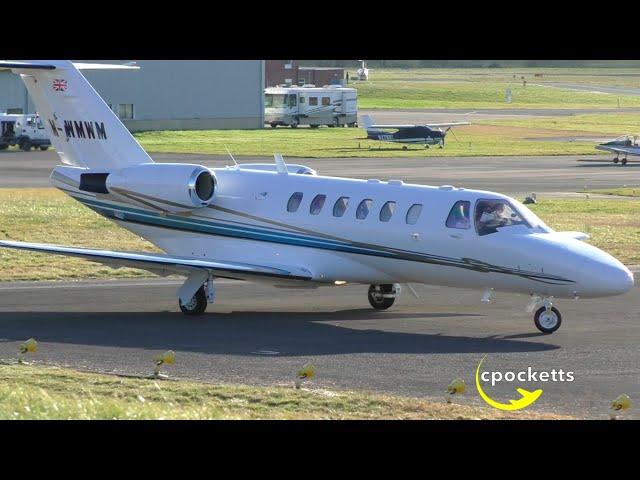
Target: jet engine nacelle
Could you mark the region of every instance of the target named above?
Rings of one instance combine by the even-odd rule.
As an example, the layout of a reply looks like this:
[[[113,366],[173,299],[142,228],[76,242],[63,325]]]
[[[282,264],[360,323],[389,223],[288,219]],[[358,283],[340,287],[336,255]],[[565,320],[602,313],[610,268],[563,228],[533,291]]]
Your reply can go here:
[[[208,206],[212,201],[216,189],[217,183],[214,172],[205,167],[192,164],[177,164],[149,163],[125,168],[108,174],[105,184],[107,191],[125,201],[144,205],[175,213],[184,212]]]

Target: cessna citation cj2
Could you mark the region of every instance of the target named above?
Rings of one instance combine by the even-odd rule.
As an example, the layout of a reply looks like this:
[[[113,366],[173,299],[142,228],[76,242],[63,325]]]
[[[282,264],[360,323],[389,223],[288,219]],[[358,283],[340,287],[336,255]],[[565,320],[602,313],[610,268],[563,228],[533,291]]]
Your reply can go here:
[[[1,240],[0,247],[74,256],[116,267],[126,266],[144,269],[161,275],[178,274],[187,278],[177,293],[181,310],[188,315],[201,314],[215,298],[215,279],[224,278],[270,282],[277,286],[319,287],[355,283],[368,285],[368,300],[375,310],[391,308],[402,284],[420,283],[485,290],[484,300],[488,300],[493,290],[531,294],[529,306],[538,329],[549,334],[561,326],[561,314],[553,304],[553,298],[585,298],[618,295],[629,291],[635,285],[632,273],[616,258],[584,242],[586,235],[575,232],[554,232],[520,202],[501,194],[444,186],[436,187],[405,184],[401,181],[360,180],[320,176],[305,166],[287,166],[279,155],[274,165],[255,164],[213,169],[191,164],[154,163],[78,70],[90,68],[129,68],[133,67],[77,64],[66,61],[0,62],[0,67],[20,75],[40,113],[63,165],[53,169],[51,183],[74,199],[161,248],[166,254],[133,253]]]

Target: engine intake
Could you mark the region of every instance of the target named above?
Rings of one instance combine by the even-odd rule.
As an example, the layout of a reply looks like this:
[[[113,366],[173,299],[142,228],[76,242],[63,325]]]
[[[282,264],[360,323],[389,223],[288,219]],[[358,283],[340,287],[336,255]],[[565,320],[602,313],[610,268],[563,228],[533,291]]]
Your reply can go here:
[[[184,212],[208,206],[214,198],[217,182],[214,172],[205,167],[191,164],[152,163],[133,166],[111,173],[106,178],[105,186],[109,193],[128,203],[135,203],[174,213]]]

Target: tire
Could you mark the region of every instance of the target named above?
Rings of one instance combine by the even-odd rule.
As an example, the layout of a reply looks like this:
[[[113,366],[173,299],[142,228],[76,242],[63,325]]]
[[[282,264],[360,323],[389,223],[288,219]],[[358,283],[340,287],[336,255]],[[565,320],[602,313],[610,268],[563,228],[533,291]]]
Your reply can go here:
[[[310,128],[315,129],[319,128],[319,125],[315,124],[316,125],[310,125]]]
[[[41,146],[38,148],[42,151],[47,151],[49,147],[47,146]]]
[[[617,157],[613,159],[613,163],[616,164],[620,161],[619,160]]]
[[[182,300],[179,300],[179,305],[182,312],[186,315],[192,316],[201,315],[206,310],[207,306],[207,301],[204,286],[202,286],[196,293],[192,298],[192,300],[186,305],[182,304]]]
[[[383,298],[385,297],[380,298],[377,294],[376,290],[376,286],[370,285],[368,293],[368,299],[370,304],[374,309],[379,310],[385,310],[391,307],[395,303],[395,298]]]
[[[297,128],[299,124],[299,120],[295,119],[297,120],[294,120],[294,122],[290,124],[290,126],[292,129],[296,129]]]
[[[537,310],[534,316],[534,322],[536,326],[542,333],[551,334],[560,328],[562,321],[562,317],[559,311],[554,306],[550,309],[549,314],[544,306]]]
[[[277,128],[278,124],[276,123],[272,123],[270,124],[272,128]]]
[[[26,151],[30,151],[32,147],[32,145],[30,140],[24,140],[20,142],[19,146],[21,150]]]
[[[627,159],[625,159],[627,158],[623,159],[622,158],[621,163],[623,166],[627,164]]]

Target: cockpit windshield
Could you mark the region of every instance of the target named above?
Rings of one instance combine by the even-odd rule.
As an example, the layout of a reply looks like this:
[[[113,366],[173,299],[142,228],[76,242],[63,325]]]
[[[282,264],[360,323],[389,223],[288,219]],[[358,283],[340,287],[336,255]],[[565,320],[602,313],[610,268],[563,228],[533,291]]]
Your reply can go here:
[[[530,229],[533,227],[528,218],[537,218],[533,213],[529,212],[533,217],[521,213],[508,201],[501,199],[482,199],[477,201],[475,211],[475,223],[477,232],[480,236],[495,233],[501,228],[522,225]]]

